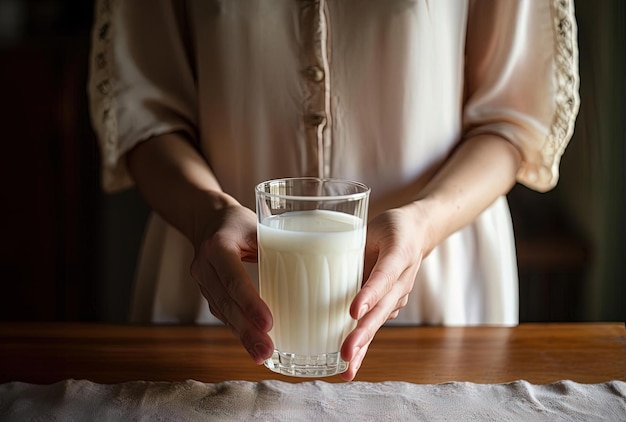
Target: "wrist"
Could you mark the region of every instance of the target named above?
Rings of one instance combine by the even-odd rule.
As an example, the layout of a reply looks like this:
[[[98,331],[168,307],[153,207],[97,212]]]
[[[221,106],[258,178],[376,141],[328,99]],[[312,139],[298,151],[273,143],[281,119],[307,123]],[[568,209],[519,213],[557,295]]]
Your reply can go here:
[[[432,198],[422,198],[411,203],[406,206],[412,219],[414,225],[421,228],[423,243],[422,257],[426,257],[443,239],[441,223],[442,222],[441,215],[436,199]]]
[[[192,224],[190,230],[187,236],[190,240],[196,249],[199,248],[200,244],[215,232],[220,223],[224,219],[224,215],[228,213],[230,209],[243,206],[238,201],[231,196],[221,191],[210,190],[200,191],[192,205],[191,210],[191,218]]]

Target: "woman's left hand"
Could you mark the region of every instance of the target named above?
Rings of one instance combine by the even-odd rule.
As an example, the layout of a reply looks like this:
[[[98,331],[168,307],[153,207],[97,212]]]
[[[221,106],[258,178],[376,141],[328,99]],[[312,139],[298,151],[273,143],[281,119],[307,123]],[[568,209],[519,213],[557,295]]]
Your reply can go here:
[[[368,224],[364,272],[365,283],[353,301],[350,310],[350,315],[358,321],[357,326],[346,338],[341,349],[341,357],[349,363],[349,369],[341,375],[346,382],[354,379],[370,344],[379,328],[386,322],[397,317],[399,310],[407,304],[409,294],[413,287],[417,273],[426,250],[429,225],[420,209],[420,203],[416,202],[403,207],[389,210],[379,215]]]

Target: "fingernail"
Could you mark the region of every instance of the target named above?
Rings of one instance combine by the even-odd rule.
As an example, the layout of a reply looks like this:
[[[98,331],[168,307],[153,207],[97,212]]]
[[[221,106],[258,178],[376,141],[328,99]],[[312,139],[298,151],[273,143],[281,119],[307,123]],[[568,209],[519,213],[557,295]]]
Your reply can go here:
[[[354,359],[358,354],[361,348],[357,346],[357,347],[354,348],[352,352],[352,359]]]
[[[364,304],[359,310],[357,318],[357,320],[359,320],[368,312],[369,308],[370,307],[366,304]]]

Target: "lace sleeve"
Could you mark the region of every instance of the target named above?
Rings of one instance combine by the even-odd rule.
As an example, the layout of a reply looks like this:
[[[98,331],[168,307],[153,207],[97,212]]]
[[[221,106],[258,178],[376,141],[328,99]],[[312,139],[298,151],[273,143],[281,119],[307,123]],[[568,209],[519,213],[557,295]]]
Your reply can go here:
[[[555,40],[554,48],[556,91],[556,106],[554,116],[550,128],[547,142],[543,150],[544,167],[550,168],[550,175],[557,174],[560,159],[573,133],[576,119],[580,104],[579,93],[578,52],[576,41],[577,29],[574,14],[573,0],[551,0],[552,15]],[[530,172],[528,183],[535,183],[541,180]],[[546,181],[550,187],[556,185],[556,180]],[[542,179],[547,176],[553,179],[546,174]]]
[[[98,0],[95,5],[95,18],[92,31],[92,44],[89,81],[90,113],[93,127],[98,137],[103,163],[102,183],[105,190],[110,191],[121,189],[132,184],[126,172],[120,169],[117,164],[120,157],[117,139],[116,101],[112,93],[111,68],[110,64],[112,60],[111,47],[112,32],[116,29],[112,26],[112,9],[116,0]]]
[[[102,159],[102,188],[108,192],[119,191],[133,184],[126,165],[126,153],[139,143],[159,134],[177,131],[186,132],[192,140],[196,135],[197,119],[195,83],[192,66],[181,35],[181,25],[175,12],[175,3],[171,0],[135,0],[128,2],[117,0],[97,0],[95,7],[95,16],[92,33],[91,59],[88,91],[89,95],[91,120],[99,142]]]
[[[465,137],[486,134],[501,136],[515,145],[521,153],[522,161],[517,177],[519,182],[537,191],[546,191],[555,186],[558,180],[560,159],[572,135],[579,106],[578,87],[578,57],[573,0],[517,1],[480,1],[472,2],[469,16],[466,55],[466,100],[464,112]]]

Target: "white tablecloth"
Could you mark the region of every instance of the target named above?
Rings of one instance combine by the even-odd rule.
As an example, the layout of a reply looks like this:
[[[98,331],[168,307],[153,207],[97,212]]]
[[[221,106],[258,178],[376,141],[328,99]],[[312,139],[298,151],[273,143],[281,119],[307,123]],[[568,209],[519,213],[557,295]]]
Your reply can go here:
[[[133,382],[105,385],[83,380],[68,380],[49,385],[39,385],[16,382],[0,384],[0,421],[44,420],[75,421],[99,420],[226,421],[257,420],[262,421],[286,420],[291,421],[362,421],[444,420],[459,421],[489,420],[508,421],[562,420],[583,421],[626,421],[626,382],[617,381],[595,384],[582,384],[569,381],[563,381],[547,385],[534,385],[524,381],[492,385],[457,382],[429,385],[394,382],[373,383],[359,382],[333,384],[321,381],[314,381],[292,384],[279,381],[250,382],[238,381],[210,384],[190,380],[185,382]]]

